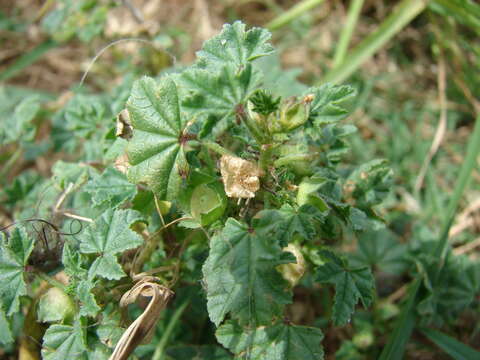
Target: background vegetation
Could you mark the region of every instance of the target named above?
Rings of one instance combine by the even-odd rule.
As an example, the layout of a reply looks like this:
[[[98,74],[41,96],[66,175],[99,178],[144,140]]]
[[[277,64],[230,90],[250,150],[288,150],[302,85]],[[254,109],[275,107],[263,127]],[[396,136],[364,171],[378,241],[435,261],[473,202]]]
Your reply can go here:
[[[68,162],[78,160],[100,168],[99,159],[113,159],[117,155],[108,134],[114,128],[116,115],[123,109],[133,81],[143,75],[157,76],[164,71],[190,64],[204,41],[219,32],[223,23],[241,20],[247,24],[265,27],[272,32],[277,55],[264,60],[268,76],[287,94],[327,82],[351,84],[358,92],[345,124],[354,124],[359,130],[348,139],[352,150],[345,155],[349,163],[360,164],[375,158],[387,158],[395,176],[389,194],[378,210],[387,227],[358,235],[348,234],[331,245],[348,254],[352,264],[372,266],[376,282],[376,296],[370,309],[359,308],[349,324],[339,327],[330,322],[332,290],[324,287],[317,295],[303,282],[295,288],[295,303],[287,310],[294,323],[320,326],[325,334],[323,345],[327,359],[394,359],[401,348],[407,359],[476,359],[480,348],[480,188],[479,156],[480,133],[480,5],[472,0],[421,0],[283,1],[279,0],[105,1],[97,0],[61,1],[3,0],[0,11],[0,227],[6,227],[16,221],[40,217],[51,220],[60,215],[49,207],[49,198],[55,198],[54,188],[65,190],[65,184],[75,182],[84,175],[68,168]],[[192,353],[203,359],[223,359],[223,353],[210,357],[217,348],[182,348],[180,344],[215,345],[213,330],[204,311],[205,303],[193,263],[204,255],[192,247],[185,259],[182,280],[175,290],[177,294],[161,319],[153,342],[140,348],[137,356],[153,353],[176,358]],[[31,315],[26,310],[11,322],[13,334],[24,334],[12,343],[0,335],[2,357],[13,358],[29,347],[40,348],[35,341],[45,328],[22,330],[22,323]],[[58,265],[61,242],[50,246],[33,266]],[[76,199],[76,208],[88,209],[87,199]],[[166,254],[173,245],[165,243]],[[0,317],[0,330],[6,320]]]

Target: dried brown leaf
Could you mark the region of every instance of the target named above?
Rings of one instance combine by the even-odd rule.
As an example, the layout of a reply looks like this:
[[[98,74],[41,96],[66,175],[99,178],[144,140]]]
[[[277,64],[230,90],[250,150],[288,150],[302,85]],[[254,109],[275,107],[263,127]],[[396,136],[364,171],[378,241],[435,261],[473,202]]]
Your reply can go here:
[[[114,351],[108,360],[126,360],[136,347],[142,343],[148,343],[152,338],[154,334],[155,326],[159,318],[161,313],[174,293],[168,288],[156,283],[156,277],[147,276],[138,282],[128,291],[123,295],[119,306],[124,307],[137,301],[138,297],[151,297],[150,301],[143,313],[129,326],[120,339],[116,346]]]

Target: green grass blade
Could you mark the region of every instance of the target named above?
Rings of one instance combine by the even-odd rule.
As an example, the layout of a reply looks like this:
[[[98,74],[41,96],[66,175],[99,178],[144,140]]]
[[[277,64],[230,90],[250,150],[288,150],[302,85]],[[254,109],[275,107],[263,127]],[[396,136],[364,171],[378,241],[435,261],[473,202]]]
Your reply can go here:
[[[431,3],[431,7],[434,11],[438,6],[443,9],[446,14],[450,14],[454,16],[458,21],[468,26],[478,34],[480,34],[480,5],[471,1],[467,0],[436,0]]]
[[[421,279],[417,278],[409,290],[408,295],[408,299],[403,308],[392,335],[387,344],[384,348],[378,360],[402,360],[408,341],[415,326],[416,318],[415,309],[417,302],[417,296],[421,283]]]
[[[322,79],[322,83],[329,82],[334,83],[338,83],[346,79],[353,73],[367,60],[390,40],[394,36],[399,32],[426,8],[427,0],[403,0],[379,27],[357,46],[348,56],[348,61],[343,62],[341,65],[327,73],[324,79]]]
[[[470,138],[468,143],[466,156],[461,168],[458,179],[455,184],[453,194],[446,211],[446,220],[442,228],[442,235],[433,255],[436,257],[444,257],[447,247],[449,230],[452,223],[464,190],[467,188],[470,181],[472,172],[476,165],[476,161],[477,157],[480,153],[480,116],[478,116],[475,122],[474,130]]]
[[[443,226],[440,238],[436,248],[434,248],[434,256],[439,257],[444,257],[448,242],[448,236],[449,230],[453,222],[459,201],[471,178],[471,174],[476,164],[476,159],[480,152],[480,116],[476,119],[474,130],[469,140],[466,157],[462,165],[458,179],[455,185],[453,194],[446,211],[447,217]],[[382,352],[379,360],[396,360],[402,358],[406,345],[415,325],[415,308],[417,304],[417,295],[422,281],[419,275],[415,280],[415,282],[410,291],[408,300],[403,309],[396,328],[389,341]],[[437,273],[433,275],[434,281],[437,278],[441,268],[438,268]]]
[[[158,344],[152,357],[152,360],[161,360],[165,358],[164,355],[165,349],[168,344],[171,334],[176,325],[180,319],[181,316],[189,304],[191,299],[188,299],[176,309],[169,322]]]
[[[333,68],[337,68],[344,61],[348,48],[353,31],[354,30],[364,2],[364,0],[352,0],[349,8],[346,22],[341,33],[334,57],[333,64]]]
[[[325,0],[305,0],[300,2],[291,8],[287,11],[275,18],[265,25],[265,27],[272,31],[276,30],[284,26],[297,18],[306,12],[323,3]]]
[[[29,52],[23,55],[4,71],[0,73],[0,81],[5,81],[11,78],[36,61],[45,53],[52,48],[57,46],[57,43],[51,40],[47,40],[39,45]]]
[[[453,338],[438,331],[431,329],[424,328],[420,330],[425,336],[440,348],[446,353],[456,360],[467,360],[480,359],[480,352],[477,351]]]

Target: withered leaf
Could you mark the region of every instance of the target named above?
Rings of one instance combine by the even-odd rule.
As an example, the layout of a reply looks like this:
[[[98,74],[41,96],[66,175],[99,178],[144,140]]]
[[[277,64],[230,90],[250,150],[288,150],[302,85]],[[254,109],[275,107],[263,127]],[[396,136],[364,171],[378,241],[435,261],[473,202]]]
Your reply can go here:
[[[169,300],[174,294],[171,290],[157,283],[155,277],[147,276],[138,282],[128,291],[123,295],[119,306],[125,307],[132,303],[136,302],[139,296],[147,297],[151,297],[150,301],[144,312],[131,324],[123,334],[116,346],[114,351],[108,360],[126,360],[136,347],[142,343],[148,343],[152,338],[154,334],[155,326],[159,318],[162,311],[166,306]]]

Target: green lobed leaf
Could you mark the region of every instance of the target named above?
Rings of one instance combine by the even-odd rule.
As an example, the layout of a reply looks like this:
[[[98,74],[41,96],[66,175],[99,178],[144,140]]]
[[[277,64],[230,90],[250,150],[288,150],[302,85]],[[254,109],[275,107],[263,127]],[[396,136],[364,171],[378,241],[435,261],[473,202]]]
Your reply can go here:
[[[63,42],[67,41],[76,35],[82,42],[89,42],[95,37],[100,35],[103,30],[107,16],[108,8],[113,5],[105,4],[102,2],[86,0],[64,0],[62,1],[57,1],[57,6],[43,18],[41,25],[43,29],[53,37],[56,41]]]
[[[41,176],[36,172],[32,170],[27,170],[16,176],[12,183],[8,185],[3,188],[3,194],[5,194],[6,199],[2,201],[5,204],[13,207],[15,206],[19,206],[20,204],[28,195],[41,180]],[[0,194],[2,193],[0,190]]]
[[[73,186],[71,190],[79,189],[88,179],[91,168],[77,163],[70,163],[59,160],[53,165],[52,170],[53,175],[52,178],[55,184],[62,190],[65,190],[71,183]]]
[[[211,321],[218,326],[230,312],[231,317],[239,319],[242,324],[263,324],[270,323],[273,317],[282,315],[283,305],[291,302],[291,294],[285,291],[287,287],[287,283],[276,269],[278,265],[295,261],[290,253],[284,253],[276,240],[259,234],[253,229],[249,229],[247,225],[230,218],[229,217],[223,230],[212,238],[210,244],[210,253],[203,267],[203,274],[207,289],[207,307]]]
[[[63,247],[62,258],[62,262],[64,266],[64,270],[66,274],[72,277],[80,278],[87,274],[87,270],[82,267],[82,255],[67,242],[65,242]]]
[[[358,252],[351,255],[352,264],[360,266],[374,266],[384,272],[396,275],[402,274],[406,269],[408,265],[406,255],[406,246],[399,241],[393,232],[385,228],[375,231],[368,230],[362,233],[358,234]]]
[[[0,144],[6,144],[14,142],[25,142],[32,141],[34,137],[36,128],[33,121],[40,110],[40,97],[33,95],[25,98],[16,105],[11,116],[6,117],[0,127]]]
[[[0,306],[0,344],[6,345],[11,343],[14,341],[11,330],[9,322],[3,309]]]
[[[126,176],[122,173],[114,168],[108,167],[101,175],[91,180],[85,185],[84,190],[92,196],[92,200],[95,207],[102,207],[115,208],[117,207],[126,201],[134,198],[137,192],[137,186],[128,181]]]
[[[109,209],[103,213],[100,217],[81,234],[80,239],[80,252],[87,254],[96,254],[98,255],[89,268],[89,279],[99,276],[112,280],[122,278],[125,274],[117,260],[116,255],[126,250],[133,249],[139,246],[143,243],[142,237],[129,228],[134,223],[142,220],[141,214],[132,210],[118,210]]]
[[[363,164],[352,173],[347,179],[347,183],[352,183],[354,187],[351,195],[355,198],[358,206],[365,207],[376,205],[382,202],[389,193],[393,180],[393,172],[389,166],[387,160],[380,159],[376,159]]]
[[[270,32],[266,29],[254,27],[245,32],[246,26],[242,22],[237,21],[232,24],[225,24],[220,34],[206,41],[201,50],[197,52],[198,62],[199,66],[212,70],[217,70],[219,66],[227,63],[231,63],[237,66],[243,65],[258,58],[272,53],[274,49],[268,42],[271,36]]]
[[[24,278],[24,270],[34,246],[34,241],[27,233],[24,227],[18,225],[10,233],[8,240],[3,232],[0,235],[0,294],[1,308],[5,311],[7,316],[10,316],[19,310],[19,297],[27,294],[26,284]]]
[[[329,283],[335,285],[335,294],[333,312],[333,320],[336,325],[343,325],[350,321],[351,315],[353,314],[355,306],[360,300],[365,307],[369,306],[373,300],[373,290],[375,286],[374,279],[369,268],[365,267],[357,268],[349,268],[345,260],[337,256],[332,252],[328,250],[322,250],[319,255],[324,259],[325,264],[318,267],[316,271],[316,280],[321,283]]]
[[[233,64],[225,64],[215,71],[194,67],[188,69],[184,71],[176,78],[178,83],[182,98],[182,106],[197,116],[208,119],[207,125],[209,130],[204,129],[201,135],[206,136],[211,132],[215,135],[220,133],[226,129],[233,122],[235,115],[235,110],[238,104],[245,103],[249,96],[256,88],[260,79],[258,73],[253,70],[249,63],[237,70]]]
[[[184,71],[176,78],[182,91],[183,106],[193,112],[197,116],[201,115],[207,120],[200,135],[205,136],[211,132],[216,135],[222,132],[233,122],[235,109],[238,104],[245,103],[260,81],[259,72],[253,69],[251,63],[258,58],[272,53],[273,47],[267,42],[271,35],[267,30],[255,27],[245,32],[245,24],[238,21],[232,24],[225,24],[220,34],[205,42],[202,48],[197,54],[198,60],[194,66]]]
[[[89,350],[87,354],[88,358],[88,360],[109,360],[112,352],[112,350],[99,341],[98,340],[93,343],[93,344],[89,346]]]
[[[80,313],[79,311],[80,316],[88,316],[95,317],[101,309],[96,302],[95,298],[92,292],[93,287],[94,288],[95,284],[88,280],[83,280],[77,285],[76,290],[76,294],[81,304],[80,309]]]
[[[431,256],[425,255],[426,250],[432,247],[433,242],[425,242],[421,249],[421,253],[415,256],[415,264],[426,290],[419,299],[417,310],[422,316],[422,320],[443,319],[449,321],[453,321],[458,317],[458,313],[470,305],[477,295],[480,290],[480,262],[471,261],[467,256],[454,256],[450,249],[444,264],[443,269],[439,274],[436,280],[434,276],[435,272],[438,268],[440,259]]]
[[[167,348],[167,353],[172,359],[179,360],[187,359],[206,360],[231,360],[232,356],[228,352],[228,351],[219,346],[205,345],[200,346],[188,345],[182,346],[176,346]]]
[[[101,343],[110,348],[114,348],[120,339],[125,329],[120,326],[121,322],[121,318],[119,312],[115,312],[111,313],[111,308],[102,312],[102,319],[100,325],[96,329],[96,333]]]
[[[306,92],[309,94],[313,94],[314,98],[311,104],[310,113],[310,117],[316,125],[321,125],[336,122],[344,118],[349,111],[344,106],[347,100],[350,100],[355,94],[355,89],[346,85],[335,85],[327,83],[319,87],[311,88]]]
[[[252,330],[242,328],[237,324],[232,322],[228,322],[217,329],[216,334],[217,340],[224,346],[229,349],[236,355],[235,359],[244,359],[245,357],[251,360],[296,360],[300,359],[305,360],[316,360],[323,359],[324,354],[321,345],[323,335],[320,329],[311,327],[299,326],[287,324],[279,324],[256,328]]]
[[[294,68],[284,69],[282,68],[279,54],[276,52],[263,57],[255,61],[255,68],[260,70],[264,76],[262,80],[262,87],[271,91],[274,95],[286,97],[296,96],[299,94],[303,93],[307,90],[307,86],[297,80],[297,78],[303,71],[299,68]]]
[[[92,137],[96,133],[98,133],[99,129],[104,128],[107,124],[112,122],[111,117],[108,113],[108,110],[103,99],[97,95],[76,94],[67,104],[64,109],[64,120],[67,131],[72,132],[78,137],[85,139]]]
[[[182,180],[188,169],[181,139],[186,123],[186,118],[182,116],[177,91],[177,86],[170,77],[162,77],[158,83],[152,78],[144,77],[134,83],[131,94],[127,102],[127,107],[133,128],[133,136],[127,147],[127,153],[131,166],[128,171],[128,179],[136,183],[143,182],[148,184],[161,200],[173,200],[178,194]]]
[[[256,223],[255,228],[260,232],[266,236],[270,235],[276,237],[280,243],[283,248],[290,242],[295,234],[298,234],[306,240],[311,240],[316,236],[315,223],[321,216],[320,212],[314,207],[309,205],[305,205],[295,208],[285,203],[279,210],[273,209],[265,210],[261,211],[258,215],[259,218]]]
[[[51,325],[47,330],[43,338],[42,359],[47,360],[58,360],[71,359],[82,360],[86,359],[87,348],[86,345],[86,335],[85,330],[80,320],[76,320],[73,326],[69,325]]]

